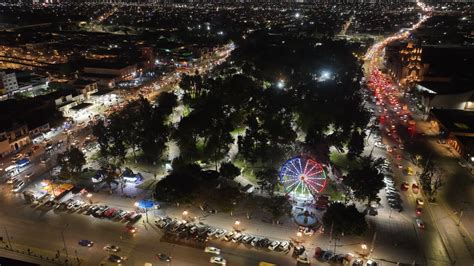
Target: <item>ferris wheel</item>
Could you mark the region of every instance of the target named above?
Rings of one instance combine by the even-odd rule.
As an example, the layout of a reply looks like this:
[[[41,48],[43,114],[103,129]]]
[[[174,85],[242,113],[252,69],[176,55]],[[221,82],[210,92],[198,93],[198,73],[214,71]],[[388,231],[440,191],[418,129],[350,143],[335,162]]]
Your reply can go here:
[[[311,158],[307,157],[297,156],[286,161],[281,168],[279,175],[280,181],[284,187],[286,193],[294,197],[301,198],[308,198],[313,197],[321,193],[324,189],[326,185],[327,179],[323,166]]]

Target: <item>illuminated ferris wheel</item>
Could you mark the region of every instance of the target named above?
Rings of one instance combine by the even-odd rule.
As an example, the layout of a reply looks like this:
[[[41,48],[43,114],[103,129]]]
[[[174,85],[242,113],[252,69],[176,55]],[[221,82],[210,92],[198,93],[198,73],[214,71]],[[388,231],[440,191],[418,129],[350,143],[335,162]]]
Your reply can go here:
[[[308,198],[313,197],[319,194],[324,190],[327,181],[325,172],[322,165],[317,162],[313,159],[306,157],[297,156],[286,161],[281,168],[279,176],[280,176],[280,181],[283,185],[287,194],[293,197],[300,198]]]

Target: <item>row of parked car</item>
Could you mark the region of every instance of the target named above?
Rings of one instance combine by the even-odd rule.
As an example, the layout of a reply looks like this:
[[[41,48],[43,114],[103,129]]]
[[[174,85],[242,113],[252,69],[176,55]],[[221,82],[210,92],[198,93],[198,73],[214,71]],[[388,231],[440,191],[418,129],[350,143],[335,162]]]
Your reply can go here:
[[[106,205],[90,204],[80,199],[71,198],[62,202],[58,203],[53,197],[50,197],[43,202],[39,202],[38,204],[49,208],[53,208],[57,211],[66,211],[70,213],[81,213],[87,215],[91,215],[97,218],[107,218],[111,220],[118,221],[126,221],[132,223],[137,222],[142,216],[142,215],[133,211],[127,211],[117,208],[110,207]]]
[[[199,242],[205,242],[212,238],[235,243],[240,243],[249,245],[255,247],[268,249],[274,251],[289,252],[290,248],[290,241],[279,241],[255,236],[237,231],[227,231],[227,230],[214,227],[201,223],[187,222],[189,221],[174,219],[166,216],[164,217],[160,217],[155,221],[155,225],[168,233],[174,234],[181,238],[188,239],[194,239]]]
[[[387,201],[390,207],[399,211],[400,213],[403,209],[403,207],[401,203],[402,201],[398,192],[398,191],[395,186],[394,180],[392,175],[385,175],[384,179],[385,185],[385,189],[386,193]]]

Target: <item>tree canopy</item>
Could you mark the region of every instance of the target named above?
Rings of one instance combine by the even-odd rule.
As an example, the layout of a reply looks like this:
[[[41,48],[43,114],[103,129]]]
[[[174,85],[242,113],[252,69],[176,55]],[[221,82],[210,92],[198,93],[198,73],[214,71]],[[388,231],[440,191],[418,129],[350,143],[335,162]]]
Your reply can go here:
[[[323,223],[326,231],[332,230],[332,236],[340,236],[341,234],[348,235],[361,235],[368,229],[367,223],[365,219],[365,215],[357,210],[354,205],[345,206],[344,204],[340,203],[332,203],[328,208],[324,214],[323,219]]]

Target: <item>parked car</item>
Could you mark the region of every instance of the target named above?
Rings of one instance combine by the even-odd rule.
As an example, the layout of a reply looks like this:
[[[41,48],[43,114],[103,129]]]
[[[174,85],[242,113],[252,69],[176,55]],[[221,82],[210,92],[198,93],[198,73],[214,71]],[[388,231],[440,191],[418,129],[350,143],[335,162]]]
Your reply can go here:
[[[217,228],[211,228],[213,227],[209,228],[207,232],[207,236],[211,237],[212,236],[216,234],[218,230]]]
[[[297,262],[304,264],[308,264],[309,265],[311,263],[308,257],[306,256],[308,255],[303,254],[299,256],[298,255]]]
[[[17,183],[13,186],[12,191],[14,192],[18,192],[25,186],[25,182],[23,181],[21,181]]]
[[[289,250],[290,249],[290,245],[288,241],[282,241],[278,247],[280,250],[285,252]]]
[[[333,257],[334,253],[332,251],[328,250],[324,252],[321,257],[322,261],[327,261],[331,259]]]
[[[257,246],[259,241],[260,241],[260,238],[258,237],[254,237],[256,238],[253,238],[251,242],[250,241],[251,246],[255,247]]]
[[[278,241],[274,241],[267,247],[271,250],[275,250],[280,244],[280,242]]]
[[[232,231],[230,231],[225,234],[223,239],[226,241],[230,241],[232,238],[234,234],[234,232]]]
[[[242,238],[242,242],[246,244],[250,244],[254,237],[250,235],[246,235]]]
[[[374,261],[369,259],[366,263],[366,266],[377,266],[378,264]]]
[[[244,236],[243,234],[239,233],[235,234],[232,238],[232,242],[236,243],[240,241]]]
[[[223,229],[219,229],[215,234],[216,235],[214,235],[216,239],[219,239],[223,237],[226,233],[227,232]]]

